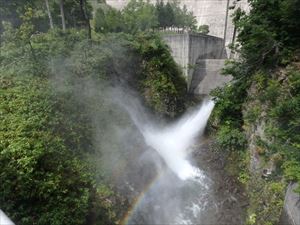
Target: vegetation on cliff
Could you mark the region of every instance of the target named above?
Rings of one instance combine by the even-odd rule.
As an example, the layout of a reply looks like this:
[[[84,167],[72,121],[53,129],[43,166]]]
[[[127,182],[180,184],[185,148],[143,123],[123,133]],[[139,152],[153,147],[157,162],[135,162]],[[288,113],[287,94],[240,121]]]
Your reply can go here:
[[[295,181],[300,183],[300,141],[299,136],[300,126],[300,85],[299,51],[300,45],[300,23],[298,18],[300,11],[300,1],[280,0],[250,0],[251,11],[247,14],[240,10],[236,11],[234,18],[235,25],[238,31],[237,44],[233,49],[240,57],[236,60],[230,60],[223,73],[233,75],[233,81],[222,89],[216,89],[212,94],[217,101],[212,122],[217,126],[217,142],[222,149],[230,150],[231,154],[238,154],[241,162],[239,176],[240,180],[246,185],[250,200],[248,224],[277,224],[283,203],[284,182]]]
[[[160,115],[174,117],[183,111],[186,84],[167,47],[157,34],[151,32],[131,34],[119,33],[106,34],[93,32],[92,38],[86,18],[92,15],[90,5],[85,1],[66,0],[62,1],[31,1],[22,2],[18,1],[1,2],[0,91],[0,161],[1,165],[0,178],[0,208],[11,217],[15,223],[20,225],[45,224],[115,224],[122,218],[122,210],[127,208],[126,197],[117,193],[118,187],[112,180],[112,171],[106,168],[106,154],[125,147],[117,141],[105,146],[116,126],[127,126],[129,119],[112,100],[111,91],[117,86],[125,89],[129,87],[140,96],[153,111]],[[118,170],[121,171],[125,161],[130,157],[127,150],[117,157]],[[64,20],[58,15],[64,12]]]

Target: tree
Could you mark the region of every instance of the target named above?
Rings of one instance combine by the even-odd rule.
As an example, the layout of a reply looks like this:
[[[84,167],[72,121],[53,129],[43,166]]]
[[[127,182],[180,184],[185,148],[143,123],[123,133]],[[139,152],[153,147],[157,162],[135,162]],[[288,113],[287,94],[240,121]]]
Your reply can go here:
[[[167,27],[176,26],[175,21],[175,17],[174,10],[171,4],[168,2],[165,6],[164,15],[165,13],[165,24]]]
[[[144,2],[143,0],[131,0],[125,8],[123,9],[122,14],[125,22],[125,26],[128,32],[132,32],[134,33],[138,31],[140,31],[152,29],[157,27],[158,25],[158,20],[156,11],[155,6],[154,6],[148,2]]]
[[[48,19],[44,9],[45,7],[45,3],[44,1],[34,0],[30,0],[26,1],[26,4],[24,1],[12,0],[8,1],[4,0],[0,0],[0,21],[5,21],[10,22],[13,26],[14,28],[19,27],[22,23],[22,18],[21,18],[26,12],[28,8],[32,8],[36,17],[32,18],[32,22],[34,25],[36,30],[43,31],[44,31],[48,30],[49,26],[47,25],[48,21]],[[0,33],[3,32],[2,24],[0,23]]]
[[[80,0],[80,7],[82,15],[86,23],[86,24],[88,31],[88,36],[90,40],[91,38],[91,28],[89,19],[87,14],[86,1],[87,0]]]
[[[174,26],[182,28],[187,28],[191,30],[195,30],[196,28],[197,21],[193,13],[188,11],[186,5],[183,6],[183,8],[180,7],[178,2],[177,1],[173,1],[171,4],[174,14]]]
[[[198,28],[198,32],[200,33],[207,34],[209,33],[209,26],[207,25],[200,25]]]
[[[120,32],[124,30],[124,21],[123,21],[121,12],[107,5],[102,5],[104,6],[99,7],[96,12],[95,14],[94,23],[95,31],[98,32],[104,33],[113,32]]]
[[[159,2],[158,0],[156,4],[155,8],[156,6],[156,11],[158,19],[159,27],[165,28],[166,27],[165,20],[166,14],[165,16],[165,11],[164,2],[161,0]]]
[[[54,27],[52,15],[50,9],[49,2],[50,1],[46,0],[45,1],[47,12],[49,19],[49,24],[51,29],[55,28]]]
[[[300,46],[300,20],[294,19],[300,16],[300,1],[296,0],[250,0],[251,9],[250,16],[240,10],[236,11],[234,19],[238,34],[237,41],[242,48],[237,47],[236,50],[239,51],[242,56],[247,62],[249,69],[255,70],[258,66],[263,65],[269,67],[273,67],[276,63],[284,58],[289,57],[292,49],[299,48]]]
[[[60,12],[62,27],[63,31],[67,30],[66,29],[65,15],[64,12],[64,0],[59,0]]]

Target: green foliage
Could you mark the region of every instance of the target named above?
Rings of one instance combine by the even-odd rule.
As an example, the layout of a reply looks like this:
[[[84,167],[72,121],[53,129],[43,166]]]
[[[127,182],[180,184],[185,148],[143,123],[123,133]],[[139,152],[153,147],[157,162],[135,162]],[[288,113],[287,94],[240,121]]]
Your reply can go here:
[[[242,57],[245,61],[250,69],[254,70],[261,67],[272,67],[278,63],[286,61],[286,59],[290,58],[292,52],[299,47],[300,40],[298,35],[300,31],[299,20],[296,19],[300,12],[300,3],[296,0],[250,0],[251,10],[249,15],[239,10],[236,12],[234,20],[238,31],[238,40],[239,46],[242,46],[239,51]]]
[[[239,177],[238,178],[239,182],[241,182],[243,184],[247,184],[247,182],[248,182],[250,178],[249,173],[246,173],[243,171],[239,173]]]
[[[107,5],[102,5],[102,6],[98,8],[95,14],[94,23],[94,27],[96,32],[102,33],[113,32],[119,32],[124,31],[124,23],[123,18],[121,12]]]
[[[245,13],[239,9],[235,13],[233,20],[237,29],[238,35],[234,50],[239,53],[239,58],[231,61],[225,66],[224,73],[233,77],[232,83],[211,93],[216,99],[216,105],[211,122],[217,129],[217,142],[226,149],[235,150],[242,149],[233,147],[230,143],[240,143],[236,140],[243,140],[239,135],[244,136],[243,129],[247,130],[247,135],[254,141],[253,135],[258,135],[262,140],[251,151],[252,156],[258,153],[261,160],[265,160],[266,164],[276,167],[271,177],[267,180],[261,178],[261,174],[243,172],[239,173],[239,180],[245,183],[249,197],[248,217],[247,224],[277,224],[283,205],[285,182],[281,177],[288,181],[299,181],[300,167],[300,131],[300,100],[299,96],[300,90],[299,80],[300,80],[298,51],[300,46],[299,25],[299,0],[250,0],[250,13]]]
[[[211,95],[214,97],[216,104],[213,113],[212,121],[215,120],[216,125],[230,125],[237,128],[241,128],[243,123],[242,106],[243,102],[247,95],[246,89],[248,85],[242,82],[243,81],[239,81],[234,83],[229,84],[222,88],[218,88],[212,91]],[[237,98],[234,96],[240,96]]]
[[[2,167],[0,177],[1,186],[0,189],[1,196],[0,200],[2,209],[8,213],[17,224],[84,224],[88,210],[88,205],[91,197],[90,193],[93,188],[90,176],[84,164],[70,153],[61,136],[57,135],[55,127],[61,116],[60,112],[55,112],[55,101],[54,96],[50,93],[45,80],[38,78],[33,78],[25,76],[23,79],[17,79],[1,75],[1,101],[0,108],[1,112],[0,151],[0,161]]]
[[[282,153],[285,157],[285,161],[283,166],[286,176],[289,180],[293,180],[300,181],[300,137],[299,133],[300,129],[300,123],[299,119],[300,111],[300,87],[299,83],[300,79],[300,73],[297,67],[289,67],[286,75],[287,79],[286,82],[277,87],[277,91],[281,95],[276,95],[270,96],[271,102],[273,103],[268,115],[276,122],[268,131],[268,135],[276,137],[275,143],[278,147],[278,151]],[[270,86],[273,86],[271,82]]]
[[[77,111],[84,106],[80,100],[76,99],[80,86],[65,85],[62,91],[54,94],[48,79],[55,74],[61,78],[73,76],[73,78],[64,81],[73,83],[77,78],[85,82],[84,77],[97,77],[102,83],[112,69],[119,69],[111,66],[115,61],[111,60],[112,50],[105,44],[106,48],[91,45],[88,41],[82,41],[84,37],[81,32],[69,30],[65,32],[57,30],[30,37],[32,46],[38,59],[34,59],[29,46],[22,46],[23,41],[18,34],[19,30],[7,25],[6,31],[3,35],[3,42],[1,47],[0,90],[1,102],[0,106],[1,116],[1,129],[0,160],[3,167],[0,178],[2,183],[0,193],[1,208],[19,224],[85,224],[86,218],[93,217],[98,217],[97,224],[113,224],[116,218],[112,205],[105,203],[110,201],[111,196],[103,197],[101,191],[95,192],[92,177],[82,158],[95,150],[92,141],[92,127],[90,117],[85,110]],[[117,47],[115,39],[111,38],[111,46]],[[115,201],[118,201],[118,197],[114,196]],[[62,85],[59,81],[56,85]],[[122,72],[127,71],[119,68]],[[57,91],[60,87],[56,86]],[[118,202],[114,202],[118,206]]]
[[[273,154],[279,153],[285,155],[285,160],[288,161],[294,159],[299,161],[299,149],[297,148],[299,141],[299,117],[300,113],[299,108],[299,69],[296,68],[292,69],[287,68],[287,76],[284,72],[272,71],[268,69],[280,65],[283,59],[290,57],[290,53],[296,51],[299,47],[299,36],[289,32],[290,29],[299,29],[298,22],[296,15],[299,12],[298,1],[276,1],[270,0],[264,1],[260,0],[256,1],[250,1],[251,7],[250,13],[246,14],[240,10],[236,10],[234,21],[239,32],[238,39],[238,51],[240,54],[240,60],[230,61],[226,66],[224,73],[232,75],[234,79],[230,85],[215,91],[212,94],[217,100],[214,112],[217,121],[223,130],[222,126],[232,125],[231,127],[241,130],[245,122],[250,123],[254,123],[265,115],[269,119],[267,132],[269,138],[273,140],[272,149]],[[242,108],[245,107],[245,114],[242,116]]]
[[[37,29],[41,30],[45,30],[45,27],[48,27],[47,18],[44,8],[44,1],[30,0],[24,2],[16,0],[12,0],[8,1],[4,0],[1,0],[0,3],[0,35],[3,31],[3,27],[2,23],[3,21],[10,22],[13,26],[14,27],[19,27],[22,23],[22,18],[28,9],[32,9],[34,12],[35,17],[33,19],[32,17],[32,22]]]
[[[179,6],[177,1],[174,1],[172,5],[174,9],[175,19],[175,23],[173,26],[177,27],[184,28],[192,30],[196,30],[196,26],[197,22],[196,18],[193,14],[192,12],[188,11],[186,5],[184,5],[182,9]]]
[[[184,101],[186,90],[186,83],[178,67],[172,57],[166,44],[161,41],[160,37],[152,34],[142,34],[137,37],[135,47],[142,56],[143,61],[142,64],[142,68],[141,87],[147,102],[151,106],[158,112],[170,116],[174,116],[183,111],[184,109]]]
[[[80,1],[78,0],[65,0],[63,1],[64,5],[64,15],[65,13],[66,26],[69,28],[81,28],[85,26],[85,20],[82,14],[80,6]],[[53,17],[55,26],[60,28],[61,20],[59,2],[60,1],[49,1]],[[84,11],[85,9],[88,17],[88,18],[92,18],[92,7],[89,2],[90,1],[86,1],[86,7],[84,7]]]
[[[111,134],[115,132],[115,127],[127,124],[129,119],[107,97],[107,86],[122,85],[132,87],[145,99],[149,107],[162,115],[175,116],[183,111],[186,83],[172,57],[168,48],[157,35],[140,33],[135,36],[123,33],[115,34],[95,34],[94,40],[87,40],[83,29],[70,29],[70,27],[81,27],[84,22],[79,7],[79,1],[65,0],[65,11],[68,29],[64,32],[57,28],[48,30],[48,25],[40,29],[46,17],[44,1],[32,1],[22,4],[18,1],[5,2],[4,7],[0,5],[1,12],[7,9],[11,10],[6,16],[11,23],[4,21],[1,35],[0,58],[0,159],[1,166],[0,179],[0,207],[19,225],[34,224],[51,224],[55,225],[72,224],[97,224],[101,225],[116,224],[125,206],[125,197],[119,196],[107,183],[113,184],[111,175],[117,167],[120,171],[126,167],[126,162],[131,156],[120,140],[107,144]],[[96,11],[96,31],[102,33],[118,32],[124,29],[122,20],[125,16],[125,11],[121,13],[107,7],[105,12],[100,10]],[[154,6],[147,3],[137,3],[139,9],[136,15],[141,19],[140,21],[128,14],[131,24],[127,33],[151,28],[156,15]],[[57,1],[49,1],[56,27],[60,26]],[[16,15],[18,22],[11,21],[11,15]],[[116,156],[115,152],[123,148],[123,152]],[[118,165],[111,165],[112,156]],[[103,13],[105,14],[104,23],[100,20]],[[99,136],[95,137],[96,129]],[[93,162],[88,167],[87,162]],[[97,114],[97,120],[93,119]]]
[[[219,146],[225,150],[244,150],[246,146],[247,141],[244,133],[238,129],[234,128],[233,127],[229,125],[227,126],[223,125],[218,131],[217,134],[216,141]]]
[[[201,25],[199,26],[197,31],[200,33],[207,34],[209,33],[209,26],[207,25]]]
[[[8,23],[4,23],[5,29],[1,37],[2,41],[0,55],[2,63],[0,70],[6,72],[4,73],[14,75],[31,74],[41,76],[45,76],[48,72],[55,60],[61,61],[65,57],[69,56],[70,51],[77,42],[85,38],[84,37],[83,31],[69,30],[65,33],[60,30],[52,30],[47,33],[36,34],[34,35],[25,34],[22,25],[19,29],[15,29]]]
[[[157,1],[156,6],[156,10],[158,18],[159,26],[160,27],[164,28],[168,27],[189,28],[187,29],[195,30],[197,22],[193,14],[187,10],[186,6],[185,5],[182,9],[179,5],[178,1],[169,1],[165,4],[164,5],[164,1]]]
[[[132,33],[134,34],[141,31],[147,31],[159,28],[174,27],[183,28],[192,30],[196,30],[196,26],[197,22],[195,16],[193,16],[192,12],[189,12],[186,7],[181,8],[178,1],[174,1],[168,2],[166,4],[162,1],[158,1],[156,5],[150,4],[150,2],[143,0],[131,0],[124,9],[120,11],[116,10],[105,4],[101,4],[101,6],[97,9],[94,20],[95,31],[100,33],[115,32],[121,32]],[[205,26],[203,32],[208,32]]]
[[[11,23],[15,28],[19,27],[22,23],[22,18],[30,8],[34,12],[35,16],[32,20],[32,24],[36,27],[36,30],[41,31],[47,31],[49,28],[49,22],[48,16],[46,10],[46,5],[44,0],[26,0],[26,2],[17,0],[12,0],[8,1],[4,0],[0,0],[0,21],[7,21]],[[76,28],[84,27],[86,22],[82,14],[80,6],[80,1],[76,0],[64,0],[64,8],[66,23],[67,27],[72,28],[78,27]],[[49,0],[50,9],[54,22],[54,27],[61,27],[61,18],[60,14],[59,1],[53,1]],[[88,18],[91,18],[92,7],[88,2],[85,8]],[[4,30],[0,23],[0,34]]]
[[[262,112],[261,106],[257,105],[254,105],[254,106],[248,109],[245,113],[244,118],[245,122],[249,123],[253,123],[256,122],[256,121],[260,116]]]
[[[242,112],[243,102],[247,94],[245,85],[241,81],[226,85],[222,88],[218,88],[212,91],[211,94],[214,97],[216,104],[209,122],[211,126],[217,128],[216,137],[217,143],[221,149],[228,150],[244,150],[246,146],[247,141],[242,129],[243,123],[243,116]],[[234,96],[240,96],[237,98]]]
[[[151,4],[142,0],[131,0],[127,5],[122,11],[122,13],[124,21],[124,26],[127,32],[134,33],[151,29],[156,28],[158,24],[158,21],[155,7]]]
[[[248,209],[248,214],[249,216],[247,220],[247,224],[264,224],[262,225],[278,224],[279,220],[279,216],[281,213],[283,206],[284,192],[285,188],[285,184],[280,181],[273,181],[271,182],[265,181],[257,177],[252,177],[248,183],[250,190],[249,188],[250,206]]]

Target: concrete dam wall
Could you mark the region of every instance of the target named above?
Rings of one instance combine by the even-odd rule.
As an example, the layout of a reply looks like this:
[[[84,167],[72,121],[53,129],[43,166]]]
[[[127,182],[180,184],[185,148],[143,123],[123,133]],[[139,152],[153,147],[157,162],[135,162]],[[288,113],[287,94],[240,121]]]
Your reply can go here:
[[[232,79],[232,77],[227,75],[228,76],[221,75],[222,68],[224,67],[225,59],[204,59],[199,61],[198,62],[197,66],[193,77],[190,83],[189,91],[190,93],[199,94],[209,94],[210,92],[211,91],[217,87],[221,87]]]
[[[223,85],[231,79],[231,77],[220,76],[226,57],[226,51],[224,51],[223,39],[208,35],[189,33],[167,34],[162,33],[162,37],[170,48],[171,49],[171,53],[174,59],[182,68],[188,84],[188,89],[190,93],[199,94],[209,94],[210,91],[215,88]]]
[[[249,9],[249,5],[247,0],[242,0],[238,1],[234,0],[180,0],[179,2],[181,6],[186,5],[187,9],[193,13],[197,20],[198,25],[209,24],[209,35],[188,33],[176,34],[163,34],[163,38],[170,47],[175,60],[182,68],[188,84],[188,89],[190,93],[201,94],[208,94],[210,90],[227,82],[232,78],[230,77],[225,77],[220,75],[222,69],[227,55],[225,54],[230,54],[228,48],[224,48],[224,37],[226,20],[227,2],[230,9],[235,5],[235,9],[240,8],[248,13]],[[235,10],[229,10],[226,29],[225,46],[233,42],[234,27],[231,16]],[[106,0],[107,4],[118,9],[124,8],[130,0]],[[157,0],[149,0],[149,3],[156,4]],[[170,0],[163,0],[166,2]]]

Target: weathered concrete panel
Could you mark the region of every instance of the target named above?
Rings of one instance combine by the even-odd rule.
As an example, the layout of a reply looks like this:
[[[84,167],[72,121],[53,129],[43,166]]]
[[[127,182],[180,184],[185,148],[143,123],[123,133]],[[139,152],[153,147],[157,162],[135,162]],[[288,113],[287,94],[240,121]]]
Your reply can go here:
[[[171,53],[175,61],[182,67],[184,74],[188,81],[190,81],[194,70],[194,66],[199,59],[211,59],[226,58],[226,54],[223,50],[223,39],[216,37],[208,35],[192,33],[176,33],[172,34],[166,33],[162,33],[162,37],[171,49]],[[224,52],[224,54],[221,53]]]
[[[283,225],[300,225],[300,195],[296,193],[293,190],[299,185],[295,184],[290,184],[288,187],[285,198],[284,205],[283,213],[281,219],[280,224]]]
[[[194,76],[198,76],[198,74],[194,74],[194,72],[197,66],[197,61],[201,59],[222,59],[226,58],[226,50],[225,52],[223,48],[224,42],[223,44],[223,39],[216,37],[208,35],[198,34],[190,34],[189,37],[190,37],[189,42],[189,65],[187,81],[188,81],[188,87],[190,90],[190,83]]]
[[[171,49],[171,53],[176,63],[182,67],[185,78],[188,74],[189,54],[189,36],[186,32],[182,34],[163,34],[162,36],[164,40],[170,48]]]
[[[172,34],[166,33],[162,33],[162,37],[169,46],[171,50],[171,53],[174,59],[182,68],[188,84],[188,88],[191,93],[195,90],[202,77],[209,75],[214,77],[209,78],[204,81],[209,82],[209,86],[207,86],[204,90],[200,89],[200,90],[205,92],[201,94],[207,94],[207,90],[211,90],[212,88],[211,81],[206,80],[208,79],[215,79],[216,84],[223,83],[223,77],[216,76],[213,70],[220,71],[219,67],[223,66],[223,60],[219,61],[212,61],[212,65],[206,65],[210,63],[207,59],[226,59],[226,51],[224,51],[223,46],[224,46],[223,39],[216,37],[208,35],[192,33],[176,33]],[[217,69],[215,69],[208,71],[198,68],[199,66],[203,68],[203,62],[205,63],[205,68],[210,68],[213,66],[217,66]],[[205,59],[205,61],[200,62],[199,65],[198,61]]]
[[[202,59],[197,62],[197,65],[192,78],[190,85],[189,92],[192,93],[201,95],[205,94],[209,94],[211,90],[224,85],[232,79],[232,77],[230,76],[225,76],[221,75],[221,71],[224,66],[225,60],[226,59]]]

